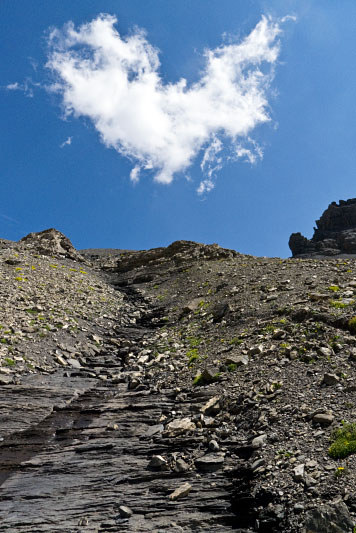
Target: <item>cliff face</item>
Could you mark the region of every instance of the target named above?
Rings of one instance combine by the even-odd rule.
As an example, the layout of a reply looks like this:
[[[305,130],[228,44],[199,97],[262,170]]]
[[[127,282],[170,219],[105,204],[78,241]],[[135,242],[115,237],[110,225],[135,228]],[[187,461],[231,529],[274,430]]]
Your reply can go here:
[[[76,250],[53,229],[19,242],[0,241],[0,438],[1,531],[9,533],[84,533],[149,532],[252,533],[351,532],[356,521],[356,453],[339,459],[329,451],[332,436],[343,422],[355,422],[356,360],[355,316],[356,290],[356,259],[322,261],[251,257],[218,247],[180,240],[165,248],[143,251],[113,250]],[[356,435],[348,436],[352,448]]]
[[[324,212],[319,220],[316,221],[316,226],[312,239],[309,240],[299,233],[293,233],[289,240],[289,244],[293,257],[336,256],[346,254],[356,254],[356,199],[350,199],[345,201],[340,200],[338,204],[333,201]]]

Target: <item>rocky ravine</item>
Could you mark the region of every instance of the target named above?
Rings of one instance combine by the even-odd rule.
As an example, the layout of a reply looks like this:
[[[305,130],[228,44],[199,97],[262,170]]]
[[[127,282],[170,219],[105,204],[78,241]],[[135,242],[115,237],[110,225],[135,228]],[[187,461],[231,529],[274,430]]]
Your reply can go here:
[[[355,454],[338,460],[328,453],[331,435],[343,423],[356,422],[356,345],[354,321],[356,296],[356,261],[352,259],[272,259],[249,257],[217,246],[180,241],[167,247],[141,252],[122,250],[74,250],[64,236],[53,230],[31,235],[20,242],[0,241],[0,291],[1,469],[0,531],[13,532],[188,532],[286,532],[327,533],[352,532],[356,523]]]

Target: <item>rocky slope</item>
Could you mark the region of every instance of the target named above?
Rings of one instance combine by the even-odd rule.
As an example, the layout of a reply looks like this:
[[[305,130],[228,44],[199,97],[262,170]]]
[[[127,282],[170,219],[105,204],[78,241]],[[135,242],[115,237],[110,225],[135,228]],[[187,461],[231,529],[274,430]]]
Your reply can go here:
[[[333,201],[324,212],[319,220],[316,221],[317,228],[314,228],[314,236],[309,240],[299,233],[293,233],[290,238],[289,244],[293,257],[311,257],[349,255],[356,255],[356,199],[347,200],[340,200],[338,204]]]
[[[17,242],[0,241],[0,371],[1,499],[0,503],[1,531],[18,532],[189,532],[352,532],[356,523],[355,454],[330,454],[331,439],[336,429],[356,421],[356,341],[355,337],[356,261],[352,259],[300,259],[256,258],[214,246],[179,240],[168,247],[140,252],[121,250],[76,250],[53,229]]]

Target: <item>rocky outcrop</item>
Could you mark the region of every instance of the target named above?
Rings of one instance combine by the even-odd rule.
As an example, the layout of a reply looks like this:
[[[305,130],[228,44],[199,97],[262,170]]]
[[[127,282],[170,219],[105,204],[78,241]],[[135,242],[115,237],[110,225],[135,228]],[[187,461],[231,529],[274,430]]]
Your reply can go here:
[[[324,212],[319,220],[316,221],[316,226],[312,239],[309,240],[299,233],[293,233],[290,237],[289,244],[293,257],[310,257],[325,256],[352,255],[356,254],[356,199],[347,200],[340,200],[338,204],[333,201]]]
[[[53,228],[52,228],[39,232],[33,232],[22,238],[19,242],[20,246],[25,247],[39,254],[59,258],[68,258],[77,261],[84,261],[83,257],[78,253],[69,239],[64,234]]]

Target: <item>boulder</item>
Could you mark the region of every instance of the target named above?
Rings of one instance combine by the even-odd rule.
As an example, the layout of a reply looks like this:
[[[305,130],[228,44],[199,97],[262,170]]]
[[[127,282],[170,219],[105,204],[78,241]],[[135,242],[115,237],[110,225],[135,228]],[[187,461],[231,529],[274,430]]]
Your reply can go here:
[[[306,514],[305,529],[306,533],[343,533],[352,532],[353,530],[354,523],[349,513],[347,506],[343,501],[340,500],[326,505],[323,505],[317,508],[311,510]]]

